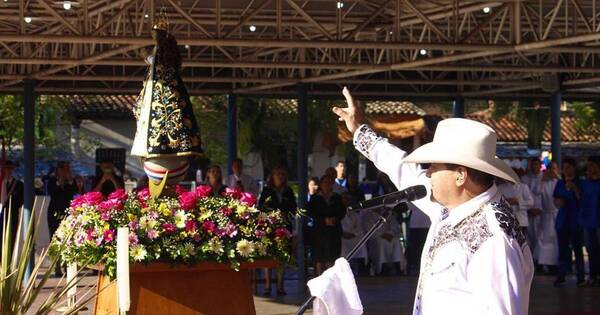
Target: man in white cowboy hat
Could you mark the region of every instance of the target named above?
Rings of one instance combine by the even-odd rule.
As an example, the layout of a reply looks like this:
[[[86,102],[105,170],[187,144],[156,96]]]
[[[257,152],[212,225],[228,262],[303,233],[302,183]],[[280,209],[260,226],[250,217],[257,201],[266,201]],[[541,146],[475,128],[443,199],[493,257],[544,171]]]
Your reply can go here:
[[[427,188],[428,196],[413,203],[428,215],[432,222],[422,254],[420,276],[413,310],[413,314],[528,314],[529,295],[533,274],[533,261],[526,239],[509,205],[498,191],[493,178],[498,177],[511,182],[518,182],[518,177],[511,168],[495,156],[496,148],[496,133],[486,125],[466,119],[451,118],[439,122],[432,142],[422,146],[409,155],[377,135],[367,124],[361,124],[362,113],[355,104],[348,90],[344,88],[343,93],[348,104],[347,108],[333,108],[335,112],[353,134],[355,147],[381,170],[387,174],[398,189],[421,184]],[[420,163],[430,164],[429,169],[422,169]]]

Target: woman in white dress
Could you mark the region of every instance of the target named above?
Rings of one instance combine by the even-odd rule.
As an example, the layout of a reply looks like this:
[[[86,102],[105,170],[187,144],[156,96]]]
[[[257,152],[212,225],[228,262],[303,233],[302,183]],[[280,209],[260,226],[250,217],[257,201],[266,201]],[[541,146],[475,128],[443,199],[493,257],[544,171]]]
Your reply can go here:
[[[534,252],[534,258],[538,264],[549,267],[558,265],[558,243],[555,225],[555,221],[558,211],[554,204],[553,194],[557,182],[560,177],[560,169],[557,163],[553,161],[543,175],[541,184],[542,196],[542,212],[536,226],[537,242]]]

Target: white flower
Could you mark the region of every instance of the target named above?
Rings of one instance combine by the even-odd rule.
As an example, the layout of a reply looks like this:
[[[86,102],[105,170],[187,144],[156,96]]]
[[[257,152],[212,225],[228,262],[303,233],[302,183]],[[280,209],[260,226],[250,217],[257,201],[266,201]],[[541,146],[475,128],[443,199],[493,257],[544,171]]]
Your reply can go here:
[[[147,252],[143,245],[139,245],[139,244],[131,247],[131,255],[135,261],[141,261],[145,259],[147,255]]]
[[[188,242],[184,244],[184,250],[187,255],[185,256],[191,256],[195,255],[196,252],[195,247],[193,244]]]
[[[245,240],[241,240],[237,242],[236,248],[238,253],[243,257],[249,257],[254,251],[254,245],[251,241]]]
[[[255,246],[256,251],[257,251],[260,256],[266,256],[267,254],[267,250],[268,246],[266,244],[262,243],[256,243]]]
[[[187,215],[183,210],[179,210],[175,213],[174,218],[176,227],[182,229],[180,228],[185,228],[186,223],[187,219]]]
[[[220,240],[216,238],[212,238],[208,243],[209,250],[217,254],[219,254],[223,252],[223,248],[222,244]]]

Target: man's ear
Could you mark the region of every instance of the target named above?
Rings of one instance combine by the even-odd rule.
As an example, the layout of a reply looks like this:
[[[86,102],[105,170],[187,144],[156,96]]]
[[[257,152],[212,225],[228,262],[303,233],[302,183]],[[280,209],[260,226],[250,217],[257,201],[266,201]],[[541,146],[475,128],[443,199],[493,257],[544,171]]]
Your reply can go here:
[[[460,166],[455,170],[456,178],[455,182],[458,187],[463,186],[465,185],[468,175],[466,167]]]

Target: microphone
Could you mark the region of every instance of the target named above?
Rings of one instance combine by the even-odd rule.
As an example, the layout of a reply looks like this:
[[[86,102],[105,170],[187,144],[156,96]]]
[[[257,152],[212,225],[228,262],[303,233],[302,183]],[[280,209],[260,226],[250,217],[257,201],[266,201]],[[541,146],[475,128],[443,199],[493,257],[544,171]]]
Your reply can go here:
[[[349,207],[348,206],[348,210],[354,210],[378,207],[381,206],[387,206],[385,207],[395,206],[401,203],[417,200],[422,198],[427,195],[427,191],[424,185],[416,185],[407,188],[403,190],[391,193],[377,197],[357,203]]]

